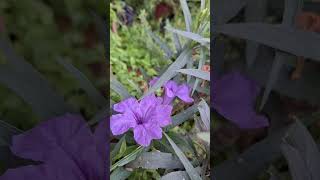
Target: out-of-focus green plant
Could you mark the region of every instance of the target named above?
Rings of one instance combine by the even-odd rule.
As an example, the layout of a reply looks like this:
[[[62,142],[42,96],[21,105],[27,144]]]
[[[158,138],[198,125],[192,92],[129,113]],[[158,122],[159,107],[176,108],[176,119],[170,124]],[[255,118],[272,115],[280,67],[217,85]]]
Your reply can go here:
[[[4,0],[0,2],[0,14],[4,22],[5,32],[10,38],[17,53],[22,56],[47,78],[51,85],[56,87],[59,93],[65,97],[67,102],[74,105],[88,116],[92,115],[95,110],[92,105],[88,101],[88,97],[81,90],[78,85],[72,78],[55,60],[59,57],[63,57],[68,60],[85,74],[93,82],[96,87],[102,87],[107,85],[102,82],[105,76],[98,77],[92,73],[89,65],[103,63],[104,49],[103,44],[96,41],[94,29],[94,19],[90,14],[88,8],[99,8],[97,3],[81,1],[67,1],[63,2],[63,7],[56,8],[55,3],[59,3],[62,1],[45,1],[37,0],[28,2],[24,1],[18,1]],[[0,87],[1,100],[0,103],[0,118],[9,119],[18,127],[22,129],[27,129],[32,127],[32,123],[27,124],[23,121],[21,121],[22,117],[28,119],[32,118],[36,123],[37,117],[32,114],[30,108],[26,108],[26,104],[12,92],[4,87]],[[91,40],[94,44],[92,47],[86,47],[86,43]],[[70,21],[63,19],[59,19],[58,16],[66,16]],[[63,9],[64,14],[57,14],[63,11],[58,9]],[[68,29],[62,32],[61,27]],[[4,57],[0,57],[0,63]]]
[[[161,52],[152,44],[152,40],[148,36],[145,30],[146,28],[146,24],[140,22],[138,17],[136,17],[135,22],[131,26],[127,26],[123,25],[117,17],[117,9],[121,12],[119,9],[119,4],[115,3],[116,4],[111,4],[110,8],[111,26],[116,26],[116,32],[112,32],[110,29],[110,63],[112,71],[116,77],[128,90],[132,95],[137,96],[138,94],[137,88],[140,88],[146,85],[141,70],[142,68],[147,76],[156,76],[157,72],[156,69],[161,67],[164,63],[164,59],[159,53]],[[144,16],[144,10],[139,17]],[[114,97],[114,93],[110,95]],[[149,51],[152,49],[152,52]]]

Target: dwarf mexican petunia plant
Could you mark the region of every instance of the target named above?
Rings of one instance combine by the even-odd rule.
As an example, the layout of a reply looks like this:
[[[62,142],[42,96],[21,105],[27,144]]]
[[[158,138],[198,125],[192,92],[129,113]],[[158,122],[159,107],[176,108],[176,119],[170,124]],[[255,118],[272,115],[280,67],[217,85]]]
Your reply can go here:
[[[164,55],[159,60],[166,61],[158,71],[156,77],[150,77],[144,73],[144,82],[150,85],[141,90],[141,95],[132,96],[121,83],[113,76],[111,80],[111,91],[120,95],[121,99],[110,106],[113,112],[110,118],[110,127],[112,132],[110,157],[111,165],[111,179],[190,179],[194,180],[209,179],[209,157],[210,108],[207,103],[209,99],[209,89],[210,73],[204,70],[209,63],[209,46],[210,42],[209,17],[210,1],[192,1],[180,0],[178,8],[174,18],[166,22],[165,33],[161,34],[160,30],[152,28],[148,23],[145,12],[139,16],[140,23],[145,24],[145,31],[149,42],[150,39]],[[180,20],[184,20],[183,27]],[[111,73],[116,75],[117,71]],[[149,49],[151,54],[153,49]]]

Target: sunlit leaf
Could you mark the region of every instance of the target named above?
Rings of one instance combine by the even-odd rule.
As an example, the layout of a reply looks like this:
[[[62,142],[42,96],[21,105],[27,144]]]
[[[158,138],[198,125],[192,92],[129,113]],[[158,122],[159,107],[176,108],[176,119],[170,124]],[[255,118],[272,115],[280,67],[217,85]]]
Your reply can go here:
[[[177,34],[189,39],[193,40],[203,45],[211,44],[210,43],[210,38],[206,38],[201,36],[202,35],[196,34],[191,32],[183,31],[169,27],[167,26],[168,27],[164,27],[169,31],[174,33],[178,33]]]
[[[186,0],[180,0],[181,7],[183,11],[185,22],[186,26],[186,30],[190,32],[192,31],[191,26],[192,28],[192,20],[189,8]]]
[[[135,160],[126,165],[126,167],[132,168],[136,168],[153,169],[160,169],[158,168],[167,169],[172,169],[183,168],[183,166],[177,157],[169,153],[157,152],[146,152],[144,153],[143,153]]]
[[[122,167],[119,167],[117,168],[111,173],[110,178],[112,180],[125,180],[130,176],[132,172],[128,171]]]
[[[203,71],[198,69],[181,69],[176,72],[178,72],[189,75],[199,78],[209,81],[210,81],[210,72]]]
[[[117,93],[123,98],[121,99],[125,99],[131,97],[131,96],[127,90],[125,88],[119,81],[114,78],[116,77],[111,76],[110,79],[110,88]]]
[[[238,38],[249,40],[269,46],[278,50],[280,50],[299,56],[312,59],[320,62],[320,52],[315,48],[320,46],[320,35],[316,33],[303,31],[298,29],[289,27],[282,25],[275,25],[260,23],[231,23],[229,24],[221,25],[217,26],[213,31],[219,33],[232,36]]]
[[[204,125],[203,130],[205,131],[209,131],[210,129],[210,109],[208,105],[205,101],[205,100],[202,99],[198,105],[198,109],[200,113],[201,119]]]
[[[110,172],[114,170],[115,168],[123,166],[129,163],[134,160],[141,154],[144,149],[142,146],[139,146],[137,149],[132,152],[121,159],[115,163],[111,165]]]

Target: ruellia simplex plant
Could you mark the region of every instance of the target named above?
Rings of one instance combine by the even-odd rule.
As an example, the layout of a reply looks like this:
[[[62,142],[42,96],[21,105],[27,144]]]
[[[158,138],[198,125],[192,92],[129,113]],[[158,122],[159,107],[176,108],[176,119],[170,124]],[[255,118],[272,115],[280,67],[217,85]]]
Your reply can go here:
[[[111,163],[111,179],[202,179],[210,179],[209,168],[210,119],[209,96],[209,89],[210,73],[208,69],[210,54],[209,50],[210,40],[210,18],[210,1],[188,2],[184,0],[180,0],[180,9],[183,14],[186,30],[175,29],[168,19],[165,28],[165,34],[171,36],[174,49],[152,30],[149,26],[145,26],[146,38],[150,38],[162,52],[167,65],[153,77],[144,75],[149,87],[145,90],[141,90],[141,94],[134,96],[127,91],[124,86],[116,79],[116,75],[111,77],[111,90],[121,96],[121,100],[112,103],[112,115],[110,119],[110,126],[112,134],[110,159]],[[190,12],[192,8],[198,10],[196,16],[192,17]],[[145,16],[141,15],[139,18],[141,22],[146,22]]]

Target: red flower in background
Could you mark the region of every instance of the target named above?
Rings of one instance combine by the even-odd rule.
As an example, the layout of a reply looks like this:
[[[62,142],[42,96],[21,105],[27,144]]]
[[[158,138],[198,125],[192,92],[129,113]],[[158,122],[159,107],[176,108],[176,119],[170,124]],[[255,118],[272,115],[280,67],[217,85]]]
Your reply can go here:
[[[173,14],[173,10],[172,6],[171,6],[168,4],[164,2],[160,2],[160,3],[156,5],[154,14],[157,21],[158,20],[161,18],[166,18]]]
[[[320,16],[318,14],[311,12],[301,12],[303,13],[299,13],[296,17],[296,25],[297,25],[299,29],[301,29],[314,32],[320,32]]]
[[[317,13],[309,12],[302,12],[298,14],[297,15],[295,21],[297,28],[302,30],[307,31],[319,33],[320,31],[320,17]],[[303,57],[298,57],[295,69],[292,73],[291,75],[291,79],[294,80],[300,79],[304,66],[305,62],[305,58]]]

